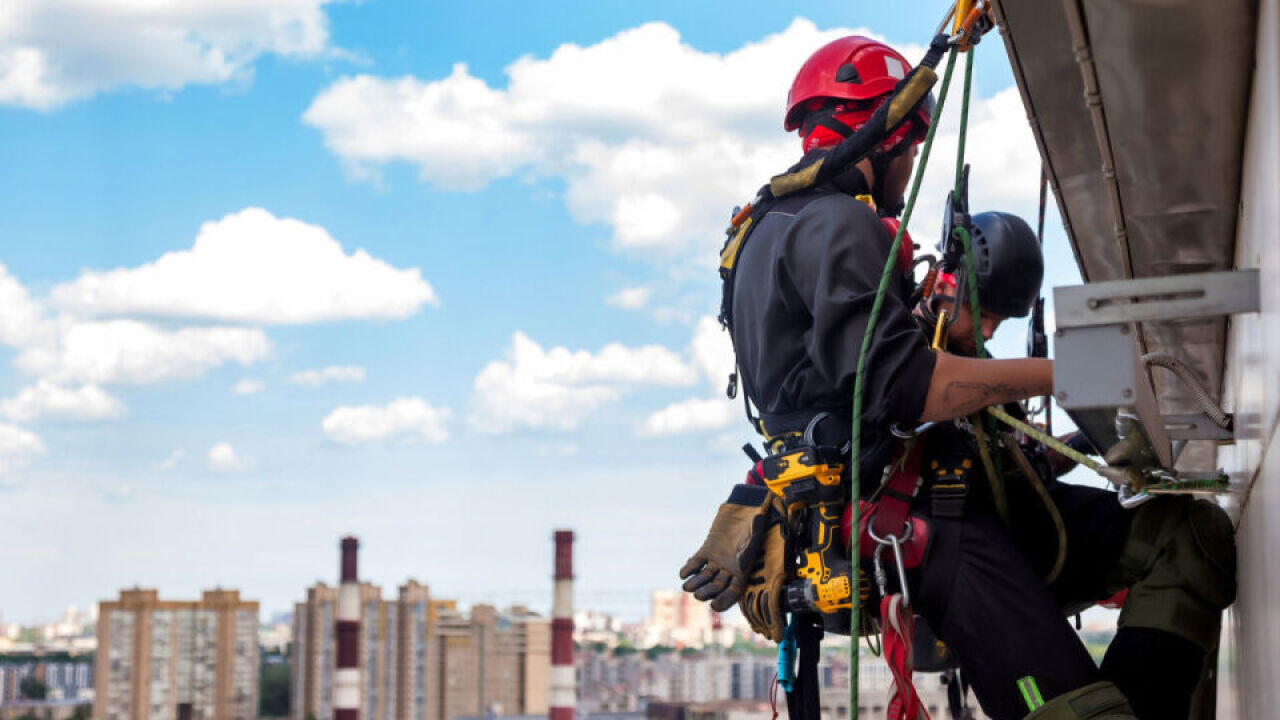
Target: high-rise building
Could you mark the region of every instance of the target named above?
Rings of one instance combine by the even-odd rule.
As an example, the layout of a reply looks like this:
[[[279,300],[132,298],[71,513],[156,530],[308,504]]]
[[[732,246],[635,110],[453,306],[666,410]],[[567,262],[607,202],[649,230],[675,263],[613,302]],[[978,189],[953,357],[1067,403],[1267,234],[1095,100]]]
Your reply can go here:
[[[94,674],[95,685],[94,716],[100,720],[253,720],[257,712],[258,659],[258,602],[242,600],[236,590],[208,590],[199,601],[161,601],[155,589],[122,590],[118,600],[99,603]]]
[[[547,714],[547,685],[550,656],[550,621],[518,607],[502,613],[487,605],[475,605],[468,615],[458,611],[455,602],[431,598],[428,587],[411,580],[400,586],[394,600],[383,600],[378,586],[361,584],[359,660],[362,720],[448,720],[458,716],[530,714]],[[317,720],[331,720],[335,717],[333,698],[336,651],[335,625],[338,590],[319,582],[307,590],[307,601],[294,606],[294,626],[292,718],[304,720],[312,713]]]

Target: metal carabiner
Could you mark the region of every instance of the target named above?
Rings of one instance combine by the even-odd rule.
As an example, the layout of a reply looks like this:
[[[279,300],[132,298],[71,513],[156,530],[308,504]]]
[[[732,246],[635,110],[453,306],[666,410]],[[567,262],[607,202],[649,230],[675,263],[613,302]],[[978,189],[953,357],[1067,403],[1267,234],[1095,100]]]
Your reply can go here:
[[[870,522],[866,525],[868,534],[878,545],[873,555],[873,565],[877,582],[882,597],[887,596],[887,575],[884,569],[881,557],[886,545],[892,549],[897,567],[897,572],[904,604],[910,605],[910,595],[907,581],[905,564],[900,546],[911,539],[913,532],[913,526],[909,518],[904,522],[904,529],[901,536],[890,535],[887,539],[877,536]]]

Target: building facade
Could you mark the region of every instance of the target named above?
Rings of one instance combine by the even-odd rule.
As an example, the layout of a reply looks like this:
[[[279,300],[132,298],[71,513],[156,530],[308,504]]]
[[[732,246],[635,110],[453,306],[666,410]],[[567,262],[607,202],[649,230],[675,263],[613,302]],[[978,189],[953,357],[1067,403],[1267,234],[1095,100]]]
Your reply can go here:
[[[161,601],[155,589],[122,590],[118,600],[99,603],[98,640],[94,669],[95,690],[94,717],[98,720],[254,720],[258,711],[258,602],[241,600],[238,590],[206,590],[199,601]]]
[[[38,651],[0,652],[0,706],[17,704],[23,701],[20,690],[21,682],[28,677],[34,677],[45,686],[48,700],[90,702],[93,695],[93,655],[89,653],[46,652]]]
[[[519,607],[502,613],[487,605],[476,605],[468,615],[458,611],[455,602],[431,598],[428,586],[410,580],[399,587],[395,599],[383,600],[378,586],[361,584],[359,662],[362,720],[450,720],[458,716],[537,714],[547,713],[546,693],[550,658],[550,621]],[[335,617],[338,589],[319,583],[307,590],[307,601],[295,605],[291,717],[295,720],[333,720],[333,678],[336,667]]]

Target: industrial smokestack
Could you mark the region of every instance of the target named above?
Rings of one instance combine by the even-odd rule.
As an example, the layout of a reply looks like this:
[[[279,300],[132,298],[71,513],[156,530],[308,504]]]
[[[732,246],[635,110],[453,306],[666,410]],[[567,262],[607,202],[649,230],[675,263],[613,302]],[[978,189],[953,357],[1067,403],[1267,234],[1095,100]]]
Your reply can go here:
[[[360,591],[357,569],[357,555],[359,543],[355,537],[348,536],[341,539],[341,557],[340,582],[336,620],[337,658],[333,690],[334,720],[359,720],[360,697],[361,691],[359,659],[360,615]]]
[[[573,585],[572,554],[574,535],[571,530],[558,530],[554,532],[555,552],[554,596],[552,614],[552,649],[549,694],[550,720],[574,720],[576,701],[576,686],[573,653]]]

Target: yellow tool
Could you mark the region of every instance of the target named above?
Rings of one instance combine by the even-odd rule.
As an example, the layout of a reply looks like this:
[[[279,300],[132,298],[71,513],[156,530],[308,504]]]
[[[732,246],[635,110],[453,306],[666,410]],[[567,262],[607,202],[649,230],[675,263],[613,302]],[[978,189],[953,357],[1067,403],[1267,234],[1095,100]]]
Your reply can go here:
[[[804,545],[797,553],[796,580],[785,587],[785,604],[793,611],[820,612],[826,626],[833,631],[847,633],[852,602],[851,565],[839,540],[843,513],[846,505],[842,477],[846,467],[842,453],[834,447],[806,445],[764,459],[762,467],[765,484],[784,501],[788,514],[788,523],[802,539]]]

